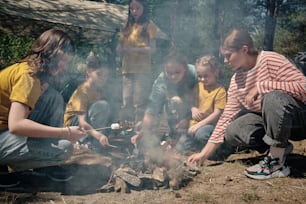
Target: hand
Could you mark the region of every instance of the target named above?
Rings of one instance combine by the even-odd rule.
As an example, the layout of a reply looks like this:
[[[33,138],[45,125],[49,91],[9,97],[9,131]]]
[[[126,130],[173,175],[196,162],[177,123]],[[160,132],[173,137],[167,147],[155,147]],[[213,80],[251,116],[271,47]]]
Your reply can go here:
[[[199,128],[197,124],[194,125],[192,125],[188,130],[188,134],[193,135],[196,133],[196,132],[200,127]]]
[[[246,96],[245,101],[248,106],[254,105],[253,104],[256,99],[257,100],[259,94],[256,86],[254,86],[249,92]]]
[[[110,145],[109,144],[108,138],[104,135],[101,134],[99,139],[99,143],[104,146]]]
[[[135,145],[137,144],[137,140],[140,138],[140,134],[137,134],[131,137],[131,143]]]
[[[202,165],[204,161],[204,158],[201,153],[195,153],[188,157],[187,161],[193,164],[196,164],[198,166]]]
[[[180,120],[176,125],[175,128],[178,129],[187,129],[189,124],[189,121],[185,119]]]
[[[86,133],[85,129],[81,128],[78,126],[69,126],[71,127],[67,127],[68,131],[68,137],[65,138],[73,142],[75,142],[79,140],[81,138],[85,136],[86,136],[87,133]]]
[[[191,109],[192,115],[192,119],[198,122],[204,119],[205,118],[205,114],[201,112],[198,108],[194,107]]]

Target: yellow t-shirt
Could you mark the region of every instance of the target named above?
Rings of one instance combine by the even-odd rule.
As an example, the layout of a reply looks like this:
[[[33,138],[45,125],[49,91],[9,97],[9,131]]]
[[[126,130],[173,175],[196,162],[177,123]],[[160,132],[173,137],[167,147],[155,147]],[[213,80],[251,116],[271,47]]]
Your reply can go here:
[[[119,37],[119,40],[123,47],[124,46],[128,46],[143,47],[148,46],[150,45],[150,41],[155,38],[156,31],[157,29],[155,24],[151,21],[147,24],[146,28],[147,30],[147,35],[144,36],[146,37],[141,36],[142,30],[145,29],[144,25],[136,24],[135,24],[131,27],[131,31],[129,36],[125,36],[121,33]],[[122,60],[122,72],[123,74],[132,73],[144,74],[151,73],[151,69],[150,67],[151,61],[151,57],[150,53],[132,52],[128,53],[125,53]]]
[[[36,77],[31,76],[32,69],[28,65],[26,61],[21,63],[17,63],[6,68],[0,71],[0,130],[4,130],[8,128],[8,117],[12,101],[16,101],[24,104],[28,106],[33,109],[38,99],[41,94],[40,84],[40,80]]]
[[[214,89],[209,91],[205,89],[202,83],[198,83],[198,107],[201,112],[207,114],[205,115],[209,115],[213,113],[214,109],[218,109],[222,110],[225,108],[226,102],[226,91],[224,87],[220,85]],[[193,120],[190,121],[190,126],[191,126],[197,123],[197,121]]]
[[[74,91],[68,102],[66,106],[66,110],[64,116],[64,125],[65,127],[70,125],[73,117],[79,114],[83,114],[88,112],[87,111],[90,105],[91,105],[95,102],[101,99],[102,95],[101,93],[97,91],[92,89],[88,86],[86,82],[84,82]]]

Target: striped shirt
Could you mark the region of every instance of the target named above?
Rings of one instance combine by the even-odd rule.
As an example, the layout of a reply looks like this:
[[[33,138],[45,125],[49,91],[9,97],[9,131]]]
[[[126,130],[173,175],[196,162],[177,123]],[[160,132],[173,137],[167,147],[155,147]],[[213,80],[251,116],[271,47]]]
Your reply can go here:
[[[220,118],[214,131],[209,140],[209,142],[216,143],[222,143],[224,140],[225,129],[236,117],[239,112],[244,108],[254,112],[261,113],[261,101],[264,95],[274,90],[283,90],[298,100],[303,101],[306,105],[306,77],[285,57],[277,53],[269,51],[262,51],[258,57],[255,67],[247,71],[239,70],[232,76],[228,93],[228,100],[224,111]],[[258,97],[252,105],[247,105],[245,99],[250,90],[256,86],[259,93]]]

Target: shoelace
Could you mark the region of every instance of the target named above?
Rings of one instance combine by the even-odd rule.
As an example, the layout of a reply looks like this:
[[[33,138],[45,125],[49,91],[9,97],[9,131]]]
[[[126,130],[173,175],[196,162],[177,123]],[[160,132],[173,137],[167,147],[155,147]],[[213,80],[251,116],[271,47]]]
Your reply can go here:
[[[263,160],[259,162],[260,166],[264,168],[270,168],[274,166],[275,165],[279,164],[279,160],[278,158],[274,159],[273,159],[269,156],[265,156]]]

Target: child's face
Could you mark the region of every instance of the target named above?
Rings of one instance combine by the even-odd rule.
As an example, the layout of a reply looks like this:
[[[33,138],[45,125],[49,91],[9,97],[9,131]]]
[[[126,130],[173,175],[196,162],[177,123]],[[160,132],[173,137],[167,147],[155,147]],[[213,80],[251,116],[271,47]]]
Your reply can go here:
[[[130,12],[133,17],[136,20],[134,21],[138,21],[138,19],[142,16],[143,12],[144,9],[142,4],[135,0],[132,0],[130,4]]]
[[[217,69],[211,69],[210,66],[207,65],[207,66],[198,65],[197,68],[197,74],[199,82],[203,83],[205,87],[206,86],[207,87],[215,85],[217,81],[218,71]]]
[[[109,72],[110,71],[106,68],[100,68],[98,69],[94,69],[88,70],[88,80],[91,80],[93,83],[95,87],[102,88],[105,84],[108,78]]]
[[[183,79],[185,72],[186,69],[185,69],[184,65],[173,62],[169,62],[165,64],[164,65],[164,73],[167,78],[174,84],[177,84]]]

